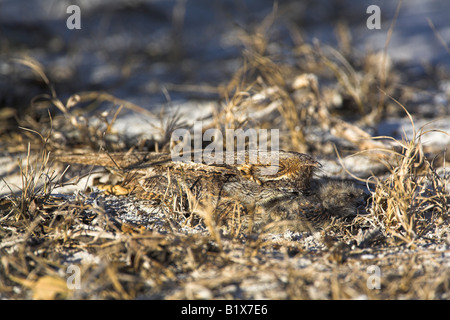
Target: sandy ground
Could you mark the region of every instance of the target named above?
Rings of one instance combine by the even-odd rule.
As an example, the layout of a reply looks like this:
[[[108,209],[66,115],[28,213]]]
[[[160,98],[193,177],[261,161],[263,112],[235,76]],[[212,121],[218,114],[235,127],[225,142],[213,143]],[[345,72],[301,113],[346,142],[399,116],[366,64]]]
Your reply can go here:
[[[42,214],[24,228],[1,203],[0,234],[0,298],[151,299],[450,299],[450,235],[448,221],[433,221],[428,231],[410,243],[400,240],[387,232],[370,212],[343,226],[336,226],[314,234],[290,232],[235,236],[222,230],[216,235],[196,216],[130,197],[107,195],[94,185],[94,178],[109,179],[103,172],[85,176],[73,184],[54,188],[45,204],[34,203],[30,210]],[[16,65],[12,59],[29,55],[40,62],[62,102],[76,92],[103,91],[134,104],[155,115],[164,110],[166,118],[177,112],[188,125],[197,120],[209,123],[220,102],[217,88],[229,81],[242,62],[242,38],[256,29],[273,8],[272,1],[189,1],[185,8],[182,1],[136,1],[130,5],[120,1],[91,1],[82,5],[83,24],[81,30],[71,31],[64,26],[67,16],[63,2],[46,0],[32,1],[25,12],[15,0],[1,2],[0,19],[0,99],[5,110],[12,106],[20,116],[34,96],[48,92],[48,87],[28,68]],[[421,126],[427,132],[421,138],[425,154],[444,157],[450,145],[450,81],[448,75],[450,56],[443,43],[450,43],[448,20],[450,5],[437,1],[404,1],[387,52],[399,71],[399,84],[412,86],[407,98],[414,123],[401,111],[371,127],[363,127],[370,135],[412,139]],[[289,22],[299,27],[307,44],[315,41],[336,47],[335,27],[338,20],[346,21],[352,33],[352,44],[361,55],[368,50],[378,51],[384,48],[389,27],[395,12],[395,4],[388,1],[378,1],[382,11],[382,29],[367,30],[365,10],[371,1],[362,1],[287,1],[279,6],[282,22]],[[331,153],[316,156],[323,166],[318,175],[341,179],[352,179],[350,173],[364,180],[373,175],[385,179],[388,175],[384,166],[363,154],[343,157],[343,165]],[[129,138],[158,139],[157,117],[125,108],[114,123],[114,132]],[[19,152],[0,151],[0,199],[14,198],[23,188],[19,165],[26,160],[26,147]],[[292,49],[289,24],[276,23],[267,35],[274,43],[268,47],[269,55],[277,57]],[[69,287],[67,269],[72,266],[81,268],[80,287]],[[336,142],[336,136],[313,127],[307,133],[320,136],[317,141]],[[444,160],[435,168],[440,178],[449,180],[448,164]],[[88,174],[90,169],[72,165],[66,175]],[[97,110],[108,110],[112,104],[99,105]],[[55,164],[58,174],[65,168]]]

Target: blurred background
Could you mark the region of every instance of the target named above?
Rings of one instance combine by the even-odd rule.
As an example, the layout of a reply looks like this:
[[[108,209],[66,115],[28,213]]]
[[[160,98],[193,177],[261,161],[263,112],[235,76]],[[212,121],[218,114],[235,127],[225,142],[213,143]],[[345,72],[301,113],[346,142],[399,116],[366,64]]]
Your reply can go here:
[[[34,96],[48,92],[48,87],[31,69],[16,63],[14,59],[31,57],[40,63],[59,98],[63,101],[76,92],[99,90],[136,104],[148,110],[155,110],[169,101],[173,103],[218,99],[217,86],[227,82],[242,63],[242,36],[255,33],[264,19],[276,9],[276,17],[267,32],[270,42],[267,52],[272,55],[280,55],[291,50],[299,36],[305,42],[317,41],[323,44],[337,45],[336,30],[343,26],[348,28],[352,47],[363,54],[368,50],[383,50],[398,2],[386,0],[365,0],[361,1],[341,0],[285,0],[276,2],[269,0],[91,0],[66,1],[56,0],[0,0],[0,105],[7,117],[24,111]],[[402,3],[389,44],[388,51],[393,61],[402,65],[419,78],[435,69],[450,66],[450,23],[450,2],[439,0],[409,0]],[[366,11],[370,4],[377,4],[381,10],[381,30],[369,30],[365,24],[369,16]],[[70,15],[67,11],[68,5],[78,5],[81,10],[81,30],[69,30],[65,24]]]

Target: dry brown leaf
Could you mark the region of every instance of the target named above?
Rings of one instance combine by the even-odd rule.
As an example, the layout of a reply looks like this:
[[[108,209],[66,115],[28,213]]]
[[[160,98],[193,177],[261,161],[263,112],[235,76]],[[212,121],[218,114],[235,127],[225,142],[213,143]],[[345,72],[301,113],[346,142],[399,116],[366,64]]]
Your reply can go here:
[[[33,299],[38,300],[53,300],[58,298],[62,299],[66,298],[69,294],[69,289],[65,279],[55,276],[51,276],[47,275],[40,278],[32,284],[33,295]]]
[[[127,223],[122,223],[121,227],[121,231],[124,233],[130,233],[128,234],[137,233],[142,233],[145,231],[145,227],[143,226],[138,227]]]
[[[116,195],[127,195],[132,191],[119,185],[115,185],[105,184],[106,185],[101,185],[97,186],[99,190],[105,191],[106,194],[111,195],[109,194]]]

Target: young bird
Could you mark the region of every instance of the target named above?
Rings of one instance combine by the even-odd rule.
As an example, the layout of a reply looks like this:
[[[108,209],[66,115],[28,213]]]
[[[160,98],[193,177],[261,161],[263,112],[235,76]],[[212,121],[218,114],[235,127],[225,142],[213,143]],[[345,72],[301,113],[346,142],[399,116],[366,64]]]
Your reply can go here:
[[[274,203],[269,203],[265,208],[265,221],[266,229],[274,231],[280,229],[278,225],[285,229],[289,229],[292,231],[309,231],[314,232],[329,225],[335,218],[343,218],[357,214],[357,210],[364,202],[364,192],[353,185],[345,182],[328,181],[318,186],[317,189],[309,194],[300,194],[292,195]]]

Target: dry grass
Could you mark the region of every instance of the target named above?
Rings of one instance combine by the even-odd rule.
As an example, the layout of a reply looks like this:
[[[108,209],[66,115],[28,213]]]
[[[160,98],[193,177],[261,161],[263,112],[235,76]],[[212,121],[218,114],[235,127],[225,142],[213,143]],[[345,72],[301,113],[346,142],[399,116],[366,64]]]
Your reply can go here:
[[[412,245],[414,241],[423,236],[432,229],[437,228],[442,225],[448,224],[449,203],[448,190],[448,173],[444,171],[442,176],[438,175],[431,161],[424,155],[421,137],[428,132],[421,128],[418,133],[414,130],[414,134],[411,140],[395,141],[401,151],[395,154],[395,163],[389,166],[390,176],[384,180],[374,176],[375,184],[375,189],[372,195],[372,211],[377,221],[381,224],[382,228],[407,244]],[[402,106],[409,117],[414,129],[414,122],[407,110]]]
[[[372,123],[388,110],[376,87],[382,81],[396,81],[395,69],[387,59],[380,72],[380,54],[374,53],[358,60],[352,52],[345,25],[339,29],[341,51],[318,44],[304,44],[296,28],[290,28],[295,45],[288,58],[268,54],[270,26],[276,17],[273,12],[254,33],[241,36],[245,47],[243,65],[226,85],[220,88],[223,104],[212,119],[211,126],[219,129],[280,128],[280,147],[289,150],[311,152],[321,156],[331,156],[332,152],[323,147],[327,142],[311,132],[330,133],[352,153],[367,152],[387,164],[388,176],[374,176],[367,181],[372,193],[365,209],[368,213],[350,221],[337,221],[318,234],[250,234],[241,222],[239,207],[227,214],[234,219],[233,230],[227,233],[220,228],[219,218],[212,209],[202,204],[187,190],[187,198],[177,195],[168,195],[158,203],[151,203],[128,197],[117,197],[90,189],[67,195],[58,195],[53,190],[63,182],[64,168],[59,168],[50,161],[51,152],[96,151],[152,151],[168,147],[170,132],[185,124],[177,114],[168,119],[159,116],[162,140],[135,145],[114,131],[114,124],[123,107],[150,116],[141,107],[100,92],[76,93],[65,103],[59,100],[45,74],[43,67],[29,59],[19,61],[32,68],[48,86],[50,93],[35,98],[32,102],[34,109],[56,108],[59,112],[37,121],[30,117],[21,118],[21,126],[29,129],[11,133],[1,141],[6,150],[24,154],[25,159],[18,165],[22,182],[21,191],[0,199],[0,297],[15,299],[132,299],[142,297],[164,299],[256,299],[351,299],[358,298],[381,299],[447,299],[450,286],[448,268],[449,216],[448,172],[439,175],[430,157],[424,154],[421,136],[426,132],[423,128],[409,141],[373,137],[359,125]],[[375,290],[367,285],[371,265],[381,268],[381,287]],[[72,267],[80,268],[79,288],[72,288],[71,283]],[[100,102],[112,103],[107,112],[96,111]],[[398,94],[395,85],[385,82],[383,87],[392,89],[386,95]],[[347,119],[347,113],[358,114],[357,119]],[[66,174],[76,176],[80,173],[72,168]]]

